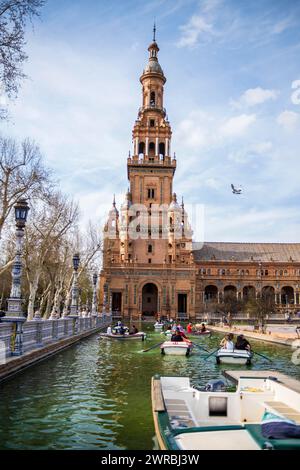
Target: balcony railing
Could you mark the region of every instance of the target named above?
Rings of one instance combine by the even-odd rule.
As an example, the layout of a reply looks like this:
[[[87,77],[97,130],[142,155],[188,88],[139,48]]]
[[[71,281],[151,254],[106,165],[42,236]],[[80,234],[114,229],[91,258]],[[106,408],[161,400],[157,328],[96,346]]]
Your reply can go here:
[[[149,104],[145,106],[139,108],[138,114],[140,115],[142,112],[150,110],[153,110],[162,112],[164,115],[165,117],[166,113],[166,109],[163,107],[158,107],[157,105],[153,105]]]

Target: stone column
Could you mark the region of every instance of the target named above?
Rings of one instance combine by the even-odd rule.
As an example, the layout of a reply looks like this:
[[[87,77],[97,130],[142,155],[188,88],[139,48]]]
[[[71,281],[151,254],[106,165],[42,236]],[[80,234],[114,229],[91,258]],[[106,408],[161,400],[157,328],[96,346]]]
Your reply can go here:
[[[145,156],[148,156],[149,152],[149,139],[150,138],[146,137],[145,142]]]

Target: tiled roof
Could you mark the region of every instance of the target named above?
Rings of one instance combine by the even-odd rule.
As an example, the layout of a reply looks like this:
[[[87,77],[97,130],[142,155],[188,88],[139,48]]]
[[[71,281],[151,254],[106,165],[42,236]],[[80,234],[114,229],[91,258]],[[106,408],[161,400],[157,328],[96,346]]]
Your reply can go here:
[[[220,261],[254,261],[271,262],[269,261],[289,262],[293,261],[300,262],[300,243],[248,243],[214,242],[204,242],[203,244],[195,242],[193,245],[194,260],[197,262],[213,260]]]

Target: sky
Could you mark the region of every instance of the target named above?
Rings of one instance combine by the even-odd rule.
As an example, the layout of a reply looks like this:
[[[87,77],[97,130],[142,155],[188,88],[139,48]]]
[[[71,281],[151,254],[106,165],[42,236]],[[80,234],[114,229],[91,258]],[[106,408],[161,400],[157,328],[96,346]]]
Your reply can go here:
[[[167,79],[165,87],[165,105],[173,131],[172,150],[176,152],[177,161],[174,188],[179,198],[183,195],[189,212],[196,205],[203,208],[204,222],[195,221],[195,238],[204,236],[205,241],[273,242],[299,242],[300,216],[300,0],[49,0],[42,11],[42,19],[28,29],[26,51],[29,57],[24,69],[29,78],[23,83],[17,100],[9,104],[10,118],[8,123],[1,122],[1,133],[22,139],[30,136],[40,145],[47,165],[53,169],[63,191],[80,202],[83,224],[91,219],[101,224],[115,192],[117,204],[121,204],[128,186],[126,164],[128,151],[132,149],[131,133],[141,101],[140,76],[148,58],[147,47],[151,41],[154,17],[157,25],[157,41],[160,48],[159,60]],[[243,187],[242,196],[232,195],[230,183]]]

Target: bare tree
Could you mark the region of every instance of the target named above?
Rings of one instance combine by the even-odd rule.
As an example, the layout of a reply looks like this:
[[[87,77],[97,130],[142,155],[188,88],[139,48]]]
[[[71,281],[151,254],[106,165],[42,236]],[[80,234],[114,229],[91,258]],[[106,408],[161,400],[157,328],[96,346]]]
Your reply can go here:
[[[27,225],[24,249],[25,268],[29,286],[28,319],[32,319],[34,314],[34,309],[37,293],[43,273],[45,272],[45,268],[49,263],[56,264],[55,271],[57,270],[57,261],[59,260],[61,247],[63,240],[66,235],[76,224],[78,217],[78,206],[71,202],[59,192],[55,192],[47,197],[38,207],[34,208],[29,222]],[[50,295],[54,293],[50,291]],[[54,283],[54,278],[51,282]]]
[[[78,273],[78,277],[81,278],[85,277],[86,282],[88,277],[87,272],[91,270],[91,266],[100,265],[100,258],[102,247],[102,241],[101,237],[100,232],[96,226],[89,222],[86,233],[82,236],[78,230],[76,240],[74,243],[73,249],[73,253],[76,251],[80,252],[81,256],[81,260],[80,267]],[[68,311],[70,306],[72,292],[73,272],[69,279],[65,290],[66,292],[64,310],[65,315]],[[88,281],[91,282],[91,279]],[[70,263],[71,265],[71,258]]]
[[[1,92],[5,93],[9,97],[15,97],[19,89],[21,80],[25,78],[22,68],[23,63],[28,59],[24,49],[26,44],[25,37],[25,30],[28,22],[32,23],[34,18],[39,16],[41,7],[45,4],[45,0],[0,0],[0,83],[2,87]],[[7,118],[7,113],[4,108],[0,108],[0,118]]]
[[[29,198],[36,196],[40,192],[45,192],[49,182],[50,173],[43,164],[41,154],[38,146],[33,142],[29,140],[25,140],[19,145],[15,140],[10,138],[0,137],[0,239],[2,233],[3,227],[10,214],[13,207],[19,198],[25,196]]]
[[[268,295],[263,295],[257,298],[251,298],[245,302],[244,306],[244,310],[254,321],[255,329],[258,329],[264,333],[266,329],[266,325],[268,317],[271,314],[276,310],[275,300],[273,295],[266,294]]]

